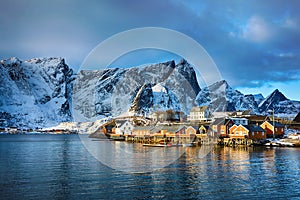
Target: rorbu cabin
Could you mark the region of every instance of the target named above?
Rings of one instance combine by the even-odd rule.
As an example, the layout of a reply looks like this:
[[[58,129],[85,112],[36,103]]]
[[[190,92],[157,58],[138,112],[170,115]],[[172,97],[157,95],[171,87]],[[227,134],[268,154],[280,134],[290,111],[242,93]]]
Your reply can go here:
[[[150,136],[151,132],[154,128],[153,126],[135,126],[132,130],[132,135],[135,136],[143,137],[144,136]]]
[[[233,125],[230,129],[229,137],[232,138],[237,138],[242,139],[246,138],[254,140],[262,140],[266,139],[266,135],[265,130],[260,127],[261,126],[251,125],[245,125],[239,124],[241,125]]]
[[[229,128],[233,126],[234,124],[234,123],[231,119],[217,118],[217,120],[216,118],[212,124],[212,128],[213,132],[219,135],[219,137],[224,138],[224,137],[228,137],[229,132]]]
[[[241,125],[233,125],[229,130],[229,137],[232,138],[236,138],[243,139],[248,137],[248,133],[249,131],[245,126],[240,124]]]
[[[199,128],[199,134],[207,134],[209,129],[209,126],[207,126],[201,125]]]
[[[248,125],[245,127],[249,130],[248,134],[248,138],[254,140],[265,140],[266,138],[266,134],[264,129],[259,126],[253,125]]]
[[[129,121],[125,120],[118,120],[120,121],[116,121],[116,126],[115,130],[116,134],[125,135],[131,135],[132,133],[132,131],[134,127],[133,123]]]
[[[199,127],[195,126],[189,126],[187,127],[185,132],[187,133],[185,134],[191,135],[195,135],[199,133]]]
[[[283,137],[284,133],[284,128],[286,127],[282,124],[277,122],[265,121],[259,126],[265,130],[267,138],[274,138],[272,137],[278,138]],[[274,127],[273,125],[274,123]]]
[[[157,127],[161,130],[164,130],[166,134],[171,134],[169,135],[178,134],[185,134],[186,132],[186,126],[182,125],[173,125],[171,126],[161,126]]]

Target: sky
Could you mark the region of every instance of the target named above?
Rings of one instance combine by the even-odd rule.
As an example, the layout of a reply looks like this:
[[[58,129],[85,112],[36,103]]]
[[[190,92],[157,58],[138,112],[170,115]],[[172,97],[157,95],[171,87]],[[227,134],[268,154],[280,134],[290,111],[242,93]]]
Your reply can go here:
[[[0,59],[6,59],[12,57],[17,57],[22,60],[38,57],[64,57],[69,66],[78,69],[88,54],[100,43],[118,33],[135,28],[148,27],[160,27],[175,30],[187,35],[201,44],[216,64],[223,78],[234,88],[246,94],[251,93],[262,93],[265,97],[277,88],[285,94],[290,99],[300,100],[300,94],[299,90],[300,82],[300,0],[257,0],[249,1],[227,0],[222,1],[210,0],[193,1],[175,0],[159,0],[143,1],[135,0],[123,1],[112,0],[104,1],[92,0],[88,1],[72,0],[53,0],[49,1],[27,0],[0,0]],[[170,54],[147,51],[149,53],[139,54],[124,59],[124,63],[132,66],[141,64],[163,62],[174,58]]]

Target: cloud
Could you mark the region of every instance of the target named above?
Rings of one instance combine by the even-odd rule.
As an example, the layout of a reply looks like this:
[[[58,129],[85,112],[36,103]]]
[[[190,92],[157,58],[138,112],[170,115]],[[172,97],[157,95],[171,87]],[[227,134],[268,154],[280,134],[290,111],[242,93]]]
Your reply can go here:
[[[252,16],[249,20],[244,28],[243,27],[242,34],[242,38],[252,41],[256,42],[260,42],[268,40],[270,38],[272,34],[271,33],[272,31],[270,26],[269,26],[265,20],[258,16]]]
[[[224,78],[228,80],[234,86],[241,86],[258,87],[273,81],[292,82],[297,79],[300,68],[300,31],[299,14],[300,1],[288,0],[270,1],[248,1],[238,2],[234,0],[222,1],[193,1],[173,0],[165,1],[155,0],[146,2],[137,0],[127,1],[99,1],[93,0],[88,2],[79,0],[49,1],[30,0],[26,1],[11,0],[0,2],[0,43],[1,47],[0,51],[1,59],[16,56],[22,59],[44,56],[59,56],[66,57],[66,61],[72,66],[79,66],[83,60],[94,47],[104,40],[116,33],[134,28],[150,26],[164,27],[179,31],[191,37],[200,43],[211,56],[216,63]],[[156,54],[153,58],[153,62],[164,60]],[[138,59],[149,61],[149,57],[146,59],[139,55]]]

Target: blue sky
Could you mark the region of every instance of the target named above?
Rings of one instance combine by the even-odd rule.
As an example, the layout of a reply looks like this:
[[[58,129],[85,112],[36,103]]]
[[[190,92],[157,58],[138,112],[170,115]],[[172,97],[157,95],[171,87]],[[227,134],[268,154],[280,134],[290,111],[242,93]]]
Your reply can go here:
[[[0,5],[0,59],[5,59],[11,57],[17,57],[21,59],[29,59],[35,57],[46,57],[55,56],[64,57],[69,65],[77,69],[91,50],[101,42],[113,35],[133,28],[146,27],[163,27],[179,31],[193,38],[205,48],[217,65],[224,79],[228,81],[230,85],[245,93],[262,93],[266,96],[276,88],[282,91],[288,98],[300,100],[300,94],[299,90],[300,82],[300,1],[294,0],[270,0],[244,1],[232,0],[216,1],[210,0],[198,1],[164,0],[141,1],[137,0],[129,1],[101,1],[53,0],[49,1],[27,0],[1,0]],[[142,64],[152,62],[149,56],[140,56],[124,59],[124,63]],[[161,62],[173,58],[165,53],[158,54],[152,52],[153,62]]]

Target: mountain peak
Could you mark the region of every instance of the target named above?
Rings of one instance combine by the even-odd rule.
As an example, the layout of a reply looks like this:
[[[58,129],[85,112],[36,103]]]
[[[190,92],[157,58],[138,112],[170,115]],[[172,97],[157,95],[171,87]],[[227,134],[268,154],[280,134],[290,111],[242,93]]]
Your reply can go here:
[[[218,81],[207,87],[210,89],[208,90],[215,91],[219,89],[223,90],[224,91],[228,89],[232,89],[229,85],[227,81],[225,80],[220,80],[222,81]]]
[[[183,59],[181,59],[178,63],[178,65],[183,65],[188,64],[187,60]]]
[[[23,62],[16,57],[11,57],[13,58],[4,59],[6,60],[1,60],[0,62],[2,66],[12,66],[14,67],[15,65],[19,65]]]
[[[278,89],[275,89],[275,90],[262,101],[261,101],[259,105],[259,109],[261,112],[270,110],[271,109],[275,109],[276,105],[280,102],[282,102],[288,100]]]
[[[276,89],[266,98],[273,98],[274,101],[281,101],[288,100],[288,98],[287,98],[282,94],[284,93],[282,93],[277,89]]]

